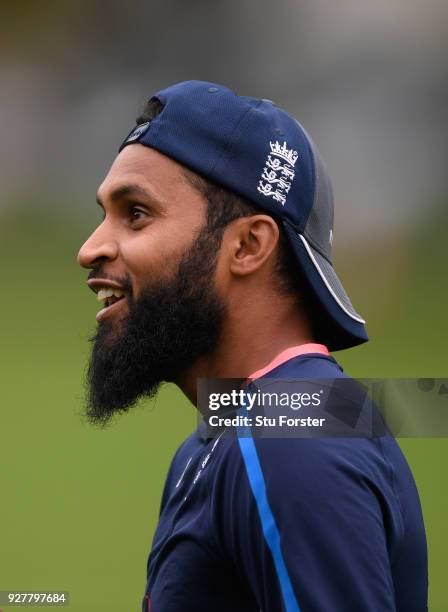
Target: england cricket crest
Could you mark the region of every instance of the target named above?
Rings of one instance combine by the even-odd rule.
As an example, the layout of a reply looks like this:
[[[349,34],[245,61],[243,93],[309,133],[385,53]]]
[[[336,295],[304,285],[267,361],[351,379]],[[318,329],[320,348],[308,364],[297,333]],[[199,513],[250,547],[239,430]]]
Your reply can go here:
[[[270,148],[271,152],[268,156],[258,184],[257,190],[265,196],[270,197],[284,206],[295,175],[294,167],[298,157],[297,151],[287,148],[285,141],[282,146],[278,141],[270,142]]]

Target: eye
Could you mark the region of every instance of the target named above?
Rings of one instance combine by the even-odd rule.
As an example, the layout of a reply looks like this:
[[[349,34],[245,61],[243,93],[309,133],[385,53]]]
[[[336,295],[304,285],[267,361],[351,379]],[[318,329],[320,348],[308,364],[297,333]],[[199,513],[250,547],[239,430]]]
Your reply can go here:
[[[147,215],[146,211],[136,206],[132,206],[129,210],[129,218],[132,223],[138,222],[139,221],[145,218]]]

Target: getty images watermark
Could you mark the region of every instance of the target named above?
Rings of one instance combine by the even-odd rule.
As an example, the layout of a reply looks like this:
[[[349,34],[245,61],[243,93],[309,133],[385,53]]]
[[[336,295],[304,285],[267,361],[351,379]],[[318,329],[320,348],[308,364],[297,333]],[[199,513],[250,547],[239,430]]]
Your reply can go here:
[[[352,379],[348,378],[320,379],[264,379],[250,381],[239,379],[198,379],[198,407],[201,417],[201,424],[210,438],[219,435],[265,437],[366,437],[371,438],[392,435],[402,437],[435,437],[448,436],[448,381],[443,379]]]
[[[208,419],[209,427],[260,427],[264,428],[279,427],[322,427],[326,419],[309,416],[295,417],[280,413],[283,407],[289,407],[293,412],[304,408],[320,406],[324,389],[312,393],[306,392],[290,392],[284,391],[280,393],[264,391],[257,389],[253,391],[240,389],[233,389],[229,392],[211,392],[208,397],[208,407],[211,412],[221,410],[221,414],[209,414]],[[260,415],[260,408],[263,413],[267,407],[271,408],[275,407],[279,413],[268,416],[264,413]],[[222,414],[223,407],[228,415]],[[238,413],[231,416],[232,412]]]

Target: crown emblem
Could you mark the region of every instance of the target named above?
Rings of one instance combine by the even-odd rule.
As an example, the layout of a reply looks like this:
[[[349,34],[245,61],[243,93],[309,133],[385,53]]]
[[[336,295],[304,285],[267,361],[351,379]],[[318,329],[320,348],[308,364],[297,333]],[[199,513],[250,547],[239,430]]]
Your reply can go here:
[[[271,152],[267,157],[257,188],[258,192],[264,196],[270,198],[284,206],[285,206],[288,193],[290,191],[295,174],[294,166],[299,156],[297,151],[288,148],[285,141],[282,145],[277,141],[269,143]]]
[[[283,146],[277,141],[274,142],[270,142],[270,146],[272,154],[279,157],[283,158],[287,162],[293,166],[294,166],[299,156],[296,150],[290,149],[286,146],[286,142],[283,142]]]

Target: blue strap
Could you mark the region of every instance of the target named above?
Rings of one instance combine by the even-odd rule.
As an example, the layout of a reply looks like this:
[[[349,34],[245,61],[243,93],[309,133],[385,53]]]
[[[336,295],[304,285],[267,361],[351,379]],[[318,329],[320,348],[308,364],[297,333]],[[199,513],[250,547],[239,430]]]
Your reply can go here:
[[[266,486],[254,441],[252,437],[247,437],[249,432],[246,428],[238,428],[238,440],[251,489],[255,499],[265,539],[271,552],[280,585],[286,612],[300,612],[300,608],[297,601],[286,566],[281,549],[279,532],[267,497]]]

